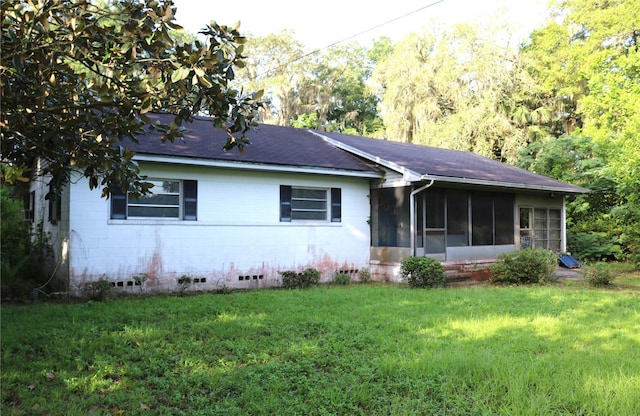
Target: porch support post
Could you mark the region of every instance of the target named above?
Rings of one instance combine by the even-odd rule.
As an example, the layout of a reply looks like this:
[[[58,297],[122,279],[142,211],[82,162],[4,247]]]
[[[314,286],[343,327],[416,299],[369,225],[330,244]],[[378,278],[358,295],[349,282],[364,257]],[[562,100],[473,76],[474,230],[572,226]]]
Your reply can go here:
[[[415,256],[417,251],[416,248],[416,240],[415,236],[416,232],[416,218],[415,199],[415,195],[432,186],[435,180],[431,179],[429,183],[417,189],[413,190],[410,194],[410,234],[411,255]]]
[[[566,253],[567,249],[566,232],[566,203],[565,205],[566,200],[564,196],[562,198],[561,222],[561,252]]]

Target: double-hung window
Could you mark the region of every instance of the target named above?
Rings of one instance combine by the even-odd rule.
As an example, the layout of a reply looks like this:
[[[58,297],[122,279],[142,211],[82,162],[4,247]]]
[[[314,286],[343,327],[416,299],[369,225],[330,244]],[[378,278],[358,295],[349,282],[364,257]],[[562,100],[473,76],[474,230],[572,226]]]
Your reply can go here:
[[[322,221],[341,222],[341,188],[318,188],[296,187],[285,185],[280,185],[280,222],[303,221]]]
[[[137,197],[123,193],[113,193],[111,199],[111,219],[150,218],[197,220],[197,181],[193,180],[161,179],[152,179],[147,181],[154,185],[150,190],[150,194]]]

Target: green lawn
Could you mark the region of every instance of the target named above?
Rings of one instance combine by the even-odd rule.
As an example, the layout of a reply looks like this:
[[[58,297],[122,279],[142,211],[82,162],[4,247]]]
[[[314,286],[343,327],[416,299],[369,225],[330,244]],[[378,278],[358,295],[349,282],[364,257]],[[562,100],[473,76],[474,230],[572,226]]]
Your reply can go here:
[[[100,415],[104,414],[147,415],[433,415],[640,415],[640,289],[591,289],[577,286],[519,287],[481,287],[457,289],[415,290],[393,285],[353,285],[341,287],[325,286],[304,291],[267,290],[221,295],[210,294],[182,297],[132,298],[76,304],[41,304],[26,306],[2,305],[2,415]]]

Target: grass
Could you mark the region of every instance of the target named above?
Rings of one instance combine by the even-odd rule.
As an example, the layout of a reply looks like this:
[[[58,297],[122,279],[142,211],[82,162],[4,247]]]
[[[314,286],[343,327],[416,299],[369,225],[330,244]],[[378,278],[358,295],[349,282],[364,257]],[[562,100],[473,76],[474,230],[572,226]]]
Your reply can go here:
[[[131,298],[76,304],[43,304],[2,307],[2,414],[131,415],[431,415],[640,415],[640,290],[593,289],[573,286],[489,287],[458,289],[411,290],[403,286],[375,285],[322,286],[308,290],[267,290],[221,295],[208,294],[183,297]]]

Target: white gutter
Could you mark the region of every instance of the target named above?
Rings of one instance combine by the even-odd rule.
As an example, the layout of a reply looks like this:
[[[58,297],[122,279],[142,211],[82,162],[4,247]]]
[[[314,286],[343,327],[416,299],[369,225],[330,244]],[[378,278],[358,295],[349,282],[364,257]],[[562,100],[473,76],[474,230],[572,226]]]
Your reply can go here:
[[[415,195],[421,192],[430,187],[435,183],[434,179],[431,179],[429,183],[417,189],[413,190],[410,194],[410,230],[411,234],[410,239],[410,245],[412,257],[416,255],[416,242],[415,233],[416,229],[415,202]]]
[[[569,188],[539,185],[529,185],[518,183],[484,180],[479,179],[461,178],[447,177],[431,175],[422,175],[425,180],[433,180],[441,182],[478,185],[495,187],[523,189],[539,191],[558,192],[580,194],[580,193],[589,192],[586,189],[584,192]]]
[[[258,163],[203,159],[152,155],[144,154],[137,154],[133,157],[135,161],[144,162],[163,163],[174,164],[179,163],[185,165],[208,167],[225,168],[260,171],[267,172],[278,172],[316,174],[338,176],[368,178],[381,178],[381,173],[370,171],[354,171],[342,170],[333,168],[310,167],[286,165],[275,165]]]

